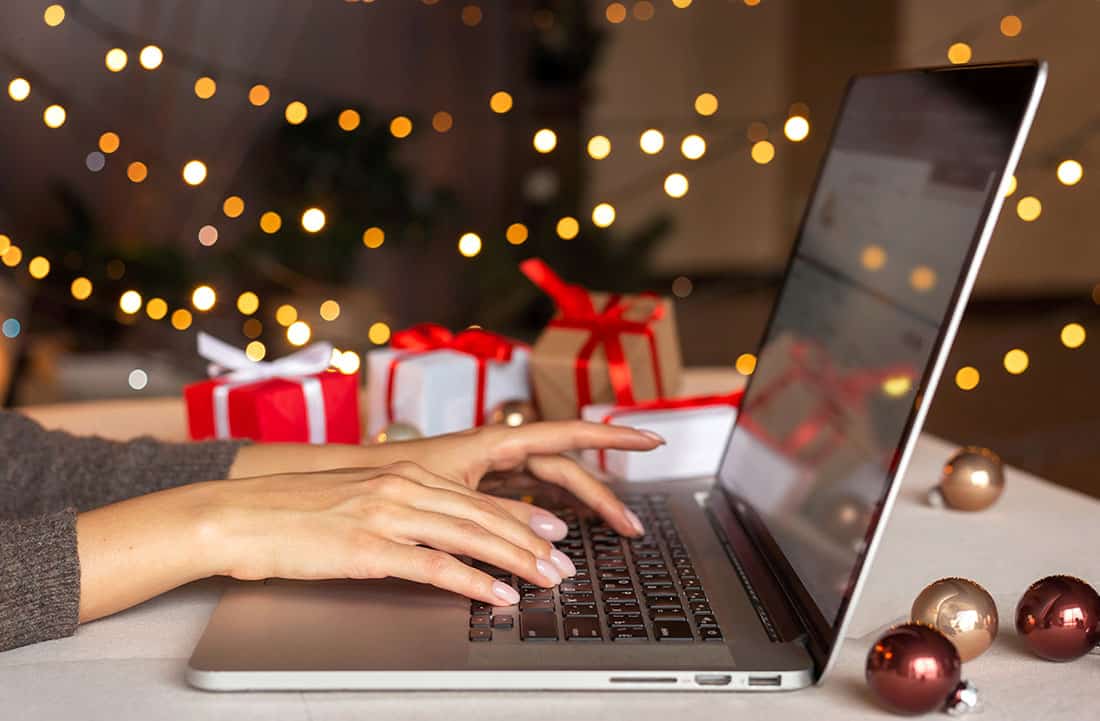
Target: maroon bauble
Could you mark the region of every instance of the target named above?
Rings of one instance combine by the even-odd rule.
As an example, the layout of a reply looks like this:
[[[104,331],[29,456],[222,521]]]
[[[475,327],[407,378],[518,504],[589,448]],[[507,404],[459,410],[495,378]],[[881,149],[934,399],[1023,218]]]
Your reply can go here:
[[[866,667],[866,679],[876,698],[890,711],[901,714],[919,714],[943,708],[961,683],[961,661],[955,646],[940,632],[929,626],[917,623],[906,623],[887,631],[872,647],[868,655]]]
[[[1100,595],[1086,582],[1070,576],[1054,575],[1035,582],[1025,591],[1016,608],[1016,629],[1027,645],[1037,655],[1050,661],[1069,661],[1089,653],[1100,641]]]

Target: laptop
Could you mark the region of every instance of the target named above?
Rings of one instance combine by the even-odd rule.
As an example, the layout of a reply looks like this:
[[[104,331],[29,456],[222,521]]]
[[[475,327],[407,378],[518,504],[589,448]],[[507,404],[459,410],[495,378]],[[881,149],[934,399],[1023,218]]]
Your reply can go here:
[[[521,589],[523,599],[514,607],[492,607],[436,589],[399,580],[303,582],[279,580],[233,584],[225,593],[188,664],[189,683],[204,690],[321,689],[571,689],[777,691],[805,687],[823,680],[837,653],[938,381],[1038,103],[1047,70],[1041,61],[921,69],[852,78],[750,377],[716,477],[614,486],[648,528],[644,538],[623,539],[569,495],[519,474],[486,480],[485,490],[517,497],[529,496],[567,521],[570,535],[558,545],[580,570],[553,590],[540,589],[491,566],[476,564]]]

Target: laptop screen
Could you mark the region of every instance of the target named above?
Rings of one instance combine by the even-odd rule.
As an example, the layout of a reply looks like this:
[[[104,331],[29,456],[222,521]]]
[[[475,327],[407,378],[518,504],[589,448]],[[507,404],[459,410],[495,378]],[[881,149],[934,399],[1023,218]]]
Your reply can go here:
[[[794,582],[832,641],[849,602],[928,378],[995,193],[1001,192],[1002,178],[1036,83],[1035,64],[860,76],[852,82],[791,260],[718,476],[730,502],[755,517],[756,534]]]

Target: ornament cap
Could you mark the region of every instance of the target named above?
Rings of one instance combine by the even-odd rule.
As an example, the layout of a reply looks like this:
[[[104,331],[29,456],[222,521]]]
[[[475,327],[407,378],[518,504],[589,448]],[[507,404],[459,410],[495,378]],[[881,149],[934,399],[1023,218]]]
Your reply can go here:
[[[947,699],[945,710],[950,716],[959,716],[973,712],[980,712],[982,708],[982,698],[976,686],[968,680],[962,680]]]

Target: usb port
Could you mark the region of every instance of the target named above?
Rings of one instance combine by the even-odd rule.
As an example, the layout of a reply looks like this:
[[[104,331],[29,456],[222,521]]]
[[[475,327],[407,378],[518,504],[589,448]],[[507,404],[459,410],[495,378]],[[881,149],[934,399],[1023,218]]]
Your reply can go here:
[[[781,687],[782,679],[781,675],[773,675],[771,676],[750,676],[748,680],[748,687]]]
[[[732,676],[728,674],[696,674],[694,680],[697,685],[704,686],[726,686],[730,684],[732,680]]]

